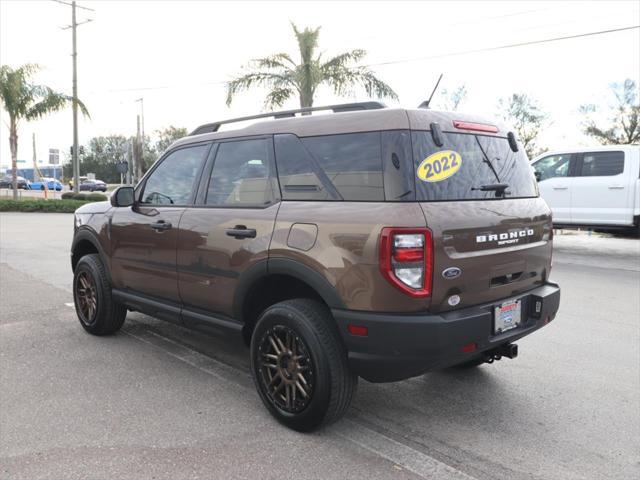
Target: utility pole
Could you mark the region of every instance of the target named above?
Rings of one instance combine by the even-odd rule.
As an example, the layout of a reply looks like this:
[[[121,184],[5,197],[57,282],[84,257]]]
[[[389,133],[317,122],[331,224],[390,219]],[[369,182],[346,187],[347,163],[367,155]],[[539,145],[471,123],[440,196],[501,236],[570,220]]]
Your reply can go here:
[[[141,110],[141,129],[143,140],[144,138],[145,133],[144,124],[144,98],[142,97],[138,99],[134,102],[140,102]]]
[[[77,47],[76,32],[77,28],[76,13],[76,2],[72,0],[72,61],[73,65],[72,84],[72,93],[73,97],[72,101],[73,121],[73,151],[72,155],[74,182],[74,192],[79,193],[79,172],[78,149],[78,108],[77,85]]]
[[[73,122],[73,145],[72,156],[74,192],[79,193],[79,168],[78,145],[78,106],[77,83],[77,26],[90,22],[93,19],[88,19],[82,22],[78,23],[76,17],[76,8],[81,8],[86,10],[95,11],[91,8],[80,6],[77,7],[75,0],[70,3],[62,0],[53,0],[59,3],[71,6],[72,14],[72,25],[61,28],[65,30],[71,27],[72,31],[72,64],[73,68],[72,79],[72,100]]]
[[[137,117],[137,123],[136,146],[135,150],[136,154],[136,181],[139,181],[142,176],[142,153],[143,147],[142,149],[141,130],[141,119],[139,114]]]

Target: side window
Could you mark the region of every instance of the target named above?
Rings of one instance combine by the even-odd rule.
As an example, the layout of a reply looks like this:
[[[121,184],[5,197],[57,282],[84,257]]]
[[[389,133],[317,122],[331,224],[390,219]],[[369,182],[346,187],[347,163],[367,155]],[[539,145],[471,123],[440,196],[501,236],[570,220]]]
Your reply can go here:
[[[569,154],[562,154],[560,155],[554,155],[546,157],[538,161],[533,165],[538,181],[542,181],[556,177],[568,177],[571,155]]]
[[[345,134],[301,138],[303,144],[313,156],[345,201],[384,201],[383,172],[381,154],[381,132]]]
[[[602,152],[586,153],[584,154],[579,174],[579,176],[613,176],[622,173],[624,169],[624,153],[619,151],[612,151],[610,152]]]
[[[197,176],[201,168],[210,145],[198,145],[198,146],[182,148],[171,153],[161,161],[146,180],[140,201],[144,204],[157,205],[184,205],[190,202],[193,194]]]
[[[246,140],[225,142],[220,144],[215,160],[209,184],[205,203],[209,205],[230,206],[268,205],[275,200],[273,185],[271,180],[269,155],[270,143],[267,139],[252,139]]]
[[[290,134],[281,134],[274,137],[278,174],[283,200],[333,200],[340,197],[334,194],[336,190],[323,173],[318,164],[301,142],[297,136]]]

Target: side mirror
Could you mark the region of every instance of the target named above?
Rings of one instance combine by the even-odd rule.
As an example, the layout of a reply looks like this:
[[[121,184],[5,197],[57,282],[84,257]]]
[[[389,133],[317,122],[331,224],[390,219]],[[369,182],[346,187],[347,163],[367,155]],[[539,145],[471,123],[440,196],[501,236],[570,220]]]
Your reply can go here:
[[[542,176],[541,172],[536,170],[534,170],[534,175],[537,181],[539,182],[541,180]]]
[[[134,188],[130,186],[121,186],[115,190],[112,194],[110,198],[110,202],[112,206],[117,207],[126,207],[134,205]]]

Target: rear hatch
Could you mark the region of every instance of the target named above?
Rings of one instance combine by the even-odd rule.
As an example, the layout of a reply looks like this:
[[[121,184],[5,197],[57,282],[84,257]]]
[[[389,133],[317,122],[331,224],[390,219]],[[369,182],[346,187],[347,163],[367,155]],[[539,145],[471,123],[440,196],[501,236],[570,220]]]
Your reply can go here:
[[[430,131],[413,130],[412,136],[417,198],[425,215],[427,226],[432,230],[434,246],[431,311],[437,312],[497,301],[529,290],[545,282],[549,274],[552,236],[550,211],[538,194],[537,184],[526,155],[521,148],[514,153],[507,138],[482,132],[440,132],[434,136]]]

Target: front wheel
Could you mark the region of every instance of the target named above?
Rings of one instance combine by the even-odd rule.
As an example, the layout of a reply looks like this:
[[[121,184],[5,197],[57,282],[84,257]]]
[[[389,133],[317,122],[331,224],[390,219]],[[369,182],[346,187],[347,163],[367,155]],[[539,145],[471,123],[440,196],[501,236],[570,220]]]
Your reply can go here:
[[[262,401],[273,416],[284,425],[297,431],[310,431],[338,420],[346,412],[357,386],[357,376],[350,371],[347,361],[347,356],[329,310],[324,304],[308,299],[295,299],[278,303],[266,309],[258,321],[251,339],[251,365],[254,382]]]
[[[111,286],[100,258],[98,254],[92,254],[82,257],[79,261],[74,272],[73,288],[75,309],[79,320],[83,328],[88,332],[95,335],[106,335],[114,333],[121,327],[125,319],[127,311],[125,307],[114,302],[111,295]]]

